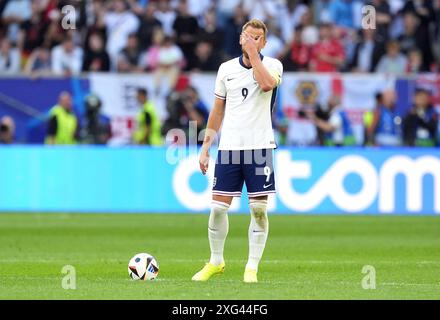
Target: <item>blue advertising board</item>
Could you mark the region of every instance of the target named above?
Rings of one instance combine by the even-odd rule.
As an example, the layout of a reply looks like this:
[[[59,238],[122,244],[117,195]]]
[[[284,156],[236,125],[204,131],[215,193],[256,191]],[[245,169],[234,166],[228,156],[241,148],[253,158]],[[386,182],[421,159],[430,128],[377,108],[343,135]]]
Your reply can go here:
[[[86,146],[64,147],[24,146],[0,147],[0,211],[77,212],[147,212],[178,213],[209,212],[215,158],[211,160],[210,168],[207,177],[199,172],[197,149],[187,149],[133,147],[111,148]],[[280,148],[275,151],[275,165],[277,193],[269,202],[269,211],[282,214],[392,214],[431,215],[440,214],[440,151],[436,149],[322,148]],[[235,199],[231,208],[231,212],[248,212],[247,200],[245,196],[240,200]]]

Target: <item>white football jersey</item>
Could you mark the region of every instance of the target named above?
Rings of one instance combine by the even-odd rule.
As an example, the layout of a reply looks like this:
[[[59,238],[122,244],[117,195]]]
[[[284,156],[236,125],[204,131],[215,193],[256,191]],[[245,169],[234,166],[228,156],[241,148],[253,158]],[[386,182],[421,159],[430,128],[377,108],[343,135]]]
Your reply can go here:
[[[224,120],[223,121],[219,145],[219,150],[244,150],[257,149],[276,148],[276,144],[272,127],[272,111],[275,100],[277,88],[265,93],[260,87],[253,74],[253,69],[245,66],[241,56],[222,63],[219,68],[216,80],[215,89],[215,97],[226,100]],[[283,68],[282,63],[276,59],[260,55],[262,59],[262,62],[269,72],[277,80],[277,87],[281,82]]]

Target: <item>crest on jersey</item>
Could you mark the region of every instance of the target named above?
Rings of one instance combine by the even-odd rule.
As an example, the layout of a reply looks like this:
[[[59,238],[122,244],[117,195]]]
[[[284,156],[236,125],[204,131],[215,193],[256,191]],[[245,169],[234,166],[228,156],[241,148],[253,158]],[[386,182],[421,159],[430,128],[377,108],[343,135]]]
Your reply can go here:
[[[298,85],[295,91],[295,93],[299,101],[304,105],[310,105],[315,104],[318,94],[318,90],[315,82],[311,81],[301,81]]]

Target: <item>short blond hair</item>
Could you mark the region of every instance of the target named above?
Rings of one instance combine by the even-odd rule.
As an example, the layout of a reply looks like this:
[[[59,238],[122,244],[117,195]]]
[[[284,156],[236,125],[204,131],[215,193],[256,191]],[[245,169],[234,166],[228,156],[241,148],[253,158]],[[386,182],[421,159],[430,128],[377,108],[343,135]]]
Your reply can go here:
[[[267,31],[267,27],[264,22],[258,19],[251,19],[243,25],[242,29],[242,33],[246,28],[250,26],[256,29],[262,29],[264,32],[264,39],[266,39]]]

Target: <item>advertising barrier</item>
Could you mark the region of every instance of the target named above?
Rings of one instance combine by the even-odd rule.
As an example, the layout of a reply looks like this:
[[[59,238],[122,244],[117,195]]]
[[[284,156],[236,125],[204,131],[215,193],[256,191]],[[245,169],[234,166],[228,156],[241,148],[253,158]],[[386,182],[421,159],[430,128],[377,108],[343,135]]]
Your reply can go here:
[[[136,100],[136,89],[140,86],[148,89],[150,98],[153,102],[162,121],[167,118],[166,98],[169,90],[164,83],[158,87],[151,73],[140,74],[91,73],[79,78],[45,78],[33,79],[25,77],[0,77],[0,116],[10,115],[16,123],[16,141],[20,143],[43,143],[47,126],[46,122],[49,109],[57,103],[58,95],[63,91],[69,91],[73,97],[75,114],[80,118],[84,116],[84,97],[92,92],[98,95],[102,101],[102,112],[112,120],[112,138],[110,144],[115,145],[130,144],[135,118],[139,110],[139,106]],[[319,105],[325,107],[331,94],[338,94],[341,98],[341,103],[349,118],[358,144],[363,143],[363,113],[375,107],[375,95],[387,88],[395,89],[398,97],[396,108],[399,115],[403,117],[411,106],[413,93],[416,87],[424,87],[432,93],[432,103],[440,111],[440,74],[421,74],[413,78],[400,78],[379,74],[364,75],[347,73],[326,73],[328,74],[286,72],[283,76],[283,81],[277,95],[276,118],[285,117],[289,123],[287,141],[288,145],[307,145],[316,141],[316,129],[309,120],[298,117],[298,112],[301,108]],[[185,75],[188,83],[197,89],[201,99],[208,108],[212,107],[214,99],[213,89],[216,75],[212,73],[193,73]]]
[[[92,147],[58,147],[16,146],[0,148],[0,211],[75,212],[97,212],[182,213],[209,212],[215,159],[211,159],[210,169],[206,177],[199,172],[197,149],[190,149],[122,147],[118,148]],[[269,212],[284,214],[392,214],[433,215],[440,214],[440,151],[436,149],[405,149],[281,148],[274,151],[277,194],[269,199]],[[247,200],[244,191],[242,199],[234,199],[231,212],[248,212]]]

